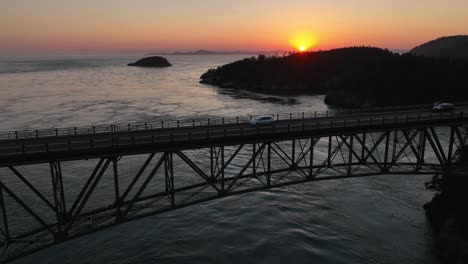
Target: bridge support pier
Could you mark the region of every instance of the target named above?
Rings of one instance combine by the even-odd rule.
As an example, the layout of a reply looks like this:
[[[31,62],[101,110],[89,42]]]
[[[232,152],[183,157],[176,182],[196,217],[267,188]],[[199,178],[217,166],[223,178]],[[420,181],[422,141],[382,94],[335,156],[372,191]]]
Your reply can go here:
[[[172,207],[175,207],[175,196],[174,175],[173,154],[174,153],[170,152],[165,154],[164,165],[165,185],[166,195],[169,197],[170,201]]]
[[[384,159],[384,163],[382,172],[384,173],[388,173],[389,171],[388,160],[389,152],[390,144],[389,146],[390,140],[390,132],[388,131],[384,134],[386,134],[385,138],[385,146]]]
[[[225,190],[225,171],[224,167],[225,161],[224,146],[222,146],[220,147],[221,155],[221,191],[224,192]]]
[[[314,151],[316,143],[320,140],[319,139],[315,140],[315,138],[310,138],[310,148],[309,165],[309,179],[312,179],[314,174],[313,172],[314,162]]]
[[[120,216],[121,214],[121,207],[119,206],[120,198],[120,188],[119,181],[118,166],[118,162],[119,158],[117,157],[113,157],[112,159],[113,169],[113,173],[114,189],[115,199],[114,204],[116,205],[117,211],[117,215]]]
[[[327,167],[330,168],[332,167],[332,136],[329,136],[328,139],[328,150],[327,163]]]
[[[268,142],[267,149],[267,187],[270,187],[271,185],[271,142]]]
[[[418,148],[418,169],[420,169],[422,165],[425,161],[425,153],[427,137],[425,129],[420,129],[419,141]]]
[[[396,166],[396,164],[397,146],[399,145],[398,130],[397,130],[392,133],[394,134],[392,148],[393,146],[392,153],[391,162],[391,166]]]
[[[292,163],[290,167],[291,171],[297,171],[296,156],[296,141],[294,138],[292,141],[292,152],[291,159]]]
[[[361,153],[360,164],[363,165],[366,163],[365,160],[365,155],[366,143],[367,133],[364,132],[362,135],[362,141],[360,142],[361,144]],[[358,135],[355,135],[355,137],[358,137]]]
[[[56,216],[57,220],[57,230],[54,235],[57,239],[61,239],[62,236],[67,236],[63,233],[66,227],[66,222],[68,221],[67,217],[67,213],[65,197],[64,191],[62,171],[60,162],[52,162],[48,165],[50,165],[50,169],[52,182],[53,194],[55,209]]]
[[[6,212],[4,196],[3,191],[3,189],[0,185],[0,224],[1,222],[0,231],[0,246],[3,246],[5,249],[8,245],[8,241],[10,240],[9,228],[8,225],[7,212]]]
[[[452,126],[450,128],[449,146],[448,155],[447,154],[448,163],[448,167],[451,168],[453,164],[453,148],[455,143],[454,141],[455,137],[455,133],[456,127]]]
[[[252,161],[252,173],[253,177],[256,177],[257,176],[256,171],[257,162],[257,158],[254,158]],[[256,144],[253,144],[252,147],[252,156],[255,156],[256,154]]]
[[[352,167],[353,153],[353,142],[354,137],[353,136],[349,136],[350,140],[348,147],[349,148],[348,155],[348,160],[347,175],[351,175],[352,171]],[[345,140],[347,139],[342,139]]]

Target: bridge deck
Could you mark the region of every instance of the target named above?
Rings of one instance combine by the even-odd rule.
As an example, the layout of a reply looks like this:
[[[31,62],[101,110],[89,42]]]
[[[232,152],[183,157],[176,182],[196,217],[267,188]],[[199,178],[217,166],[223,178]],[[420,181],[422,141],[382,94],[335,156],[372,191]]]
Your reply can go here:
[[[460,125],[468,122],[468,116],[464,115],[464,111],[468,109],[463,108],[453,112],[434,113],[430,110],[395,111],[379,113],[358,113],[351,115],[310,118],[294,118],[276,121],[271,125],[252,127],[247,121],[231,124],[202,125],[187,127],[159,128],[153,129],[147,128],[129,131],[115,131],[76,135],[35,137],[0,140],[0,167],[27,164],[43,163],[49,161],[59,161],[94,158],[98,157],[147,153],[154,150],[161,151],[172,151],[213,146],[261,142],[267,139],[272,141],[279,140],[342,135],[348,133],[372,132],[390,130],[401,128],[418,128],[428,126],[434,127],[441,126]]]

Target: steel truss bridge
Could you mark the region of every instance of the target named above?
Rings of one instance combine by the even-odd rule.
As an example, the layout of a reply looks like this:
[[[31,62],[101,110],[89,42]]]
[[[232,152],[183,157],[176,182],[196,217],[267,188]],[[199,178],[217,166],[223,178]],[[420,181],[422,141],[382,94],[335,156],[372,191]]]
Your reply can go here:
[[[184,121],[143,123],[139,124],[5,132],[0,134],[0,244],[2,248],[0,262],[6,262],[46,247],[124,222],[227,196],[288,185],[325,180],[395,174],[433,174],[449,170],[467,143],[466,126],[468,119],[461,110],[436,114],[427,109],[413,109],[364,112],[359,111],[333,116],[326,114],[308,113],[275,115],[277,120],[272,125],[252,127],[245,121],[249,118],[230,118]],[[85,163],[92,167],[88,172],[75,164]],[[133,172],[126,168],[132,166]],[[73,169],[75,174],[69,175]]]

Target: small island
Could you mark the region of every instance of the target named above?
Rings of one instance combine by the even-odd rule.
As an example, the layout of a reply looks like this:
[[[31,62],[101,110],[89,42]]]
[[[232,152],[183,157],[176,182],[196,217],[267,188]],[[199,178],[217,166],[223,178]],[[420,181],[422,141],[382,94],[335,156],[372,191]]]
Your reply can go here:
[[[158,56],[154,56],[150,57],[147,57],[139,60],[134,63],[130,63],[126,65],[128,66],[147,67],[157,68],[168,67],[172,66],[172,65],[166,58]]]

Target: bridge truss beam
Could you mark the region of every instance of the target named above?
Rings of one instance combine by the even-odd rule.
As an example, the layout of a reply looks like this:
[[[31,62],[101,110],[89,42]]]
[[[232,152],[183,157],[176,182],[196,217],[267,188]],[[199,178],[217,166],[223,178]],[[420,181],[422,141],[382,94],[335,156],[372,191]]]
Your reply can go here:
[[[389,130],[372,133],[349,134],[315,137],[299,137],[293,140],[275,141],[264,140],[247,144],[214,146],[204,149],[164,151],[147,153],[136,174],[124,173],[125,160],[135,156],[108,156],[95,160],[94,167],[89,175],[82,174],[86,181],[77,194],[71,195],[78,186],[68,186],[64,183],[67,176],[63,169],[67,162],[51,160],[48,164],[50,182],[45,188],[39,189],[29,177],[20,171],[27,171],[26,166],[2,168],[9,172],[0,176],[0,245],[4,246],[0,261],[7,261],[55,244],[124,222],[231,195],[313,181],[392,174],[430,174],[450,170],[453,163],[460,155],[467,141],[464,127],[452,126],[447,129],[422,128]],[[100,184],[113,189],[105,205],[93,208],[90,198],[105,191],[96,187]],[[445,149],[440,138],[446,135],[448,130],[448,145]],[[18,223],[28,217],[32,225]],[[186,179],[188,174],[195,175],[189,183]],[[18,189],[16,183],[24,184],[24,188]],[[22,214],[16,213],[21,208]]]

